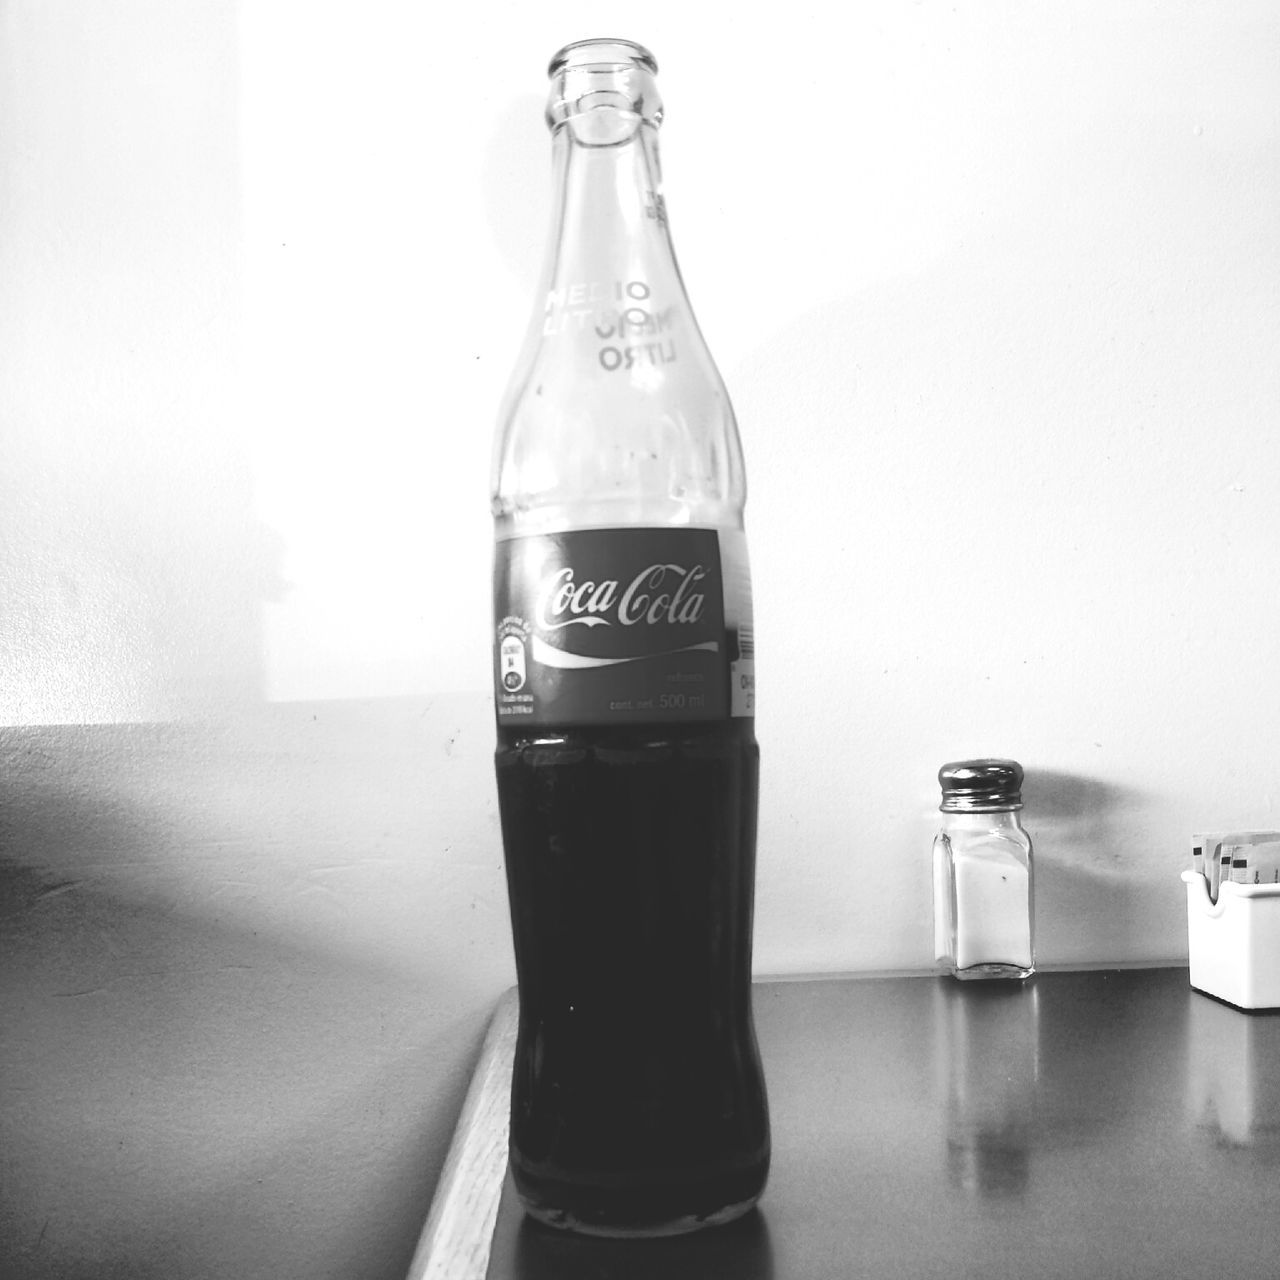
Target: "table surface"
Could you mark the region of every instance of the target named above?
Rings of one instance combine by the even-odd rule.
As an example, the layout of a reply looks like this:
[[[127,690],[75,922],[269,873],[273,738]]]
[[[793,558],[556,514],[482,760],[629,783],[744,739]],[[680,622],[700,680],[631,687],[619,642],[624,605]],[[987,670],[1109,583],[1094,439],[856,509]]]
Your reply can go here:
[[[738,1280],[821,1276],[998,1277],[1254,1278],[1280,1275],[1280,1014],[1241,1012],[1190,989],[1185,967],[1041,973],[1024,984],[964,983],[930,976],[764,981],[754,989],[757,1024],[770,1095],[774,1152],[770,1182],[758,1210],[729,1227],[655,1242],[582,1239],[545,1229],[524,1218],[505,1172],[506,1108],[515,1015],[513,992],[500,1004],[409,1279],[630,1280],[731,1276]]]

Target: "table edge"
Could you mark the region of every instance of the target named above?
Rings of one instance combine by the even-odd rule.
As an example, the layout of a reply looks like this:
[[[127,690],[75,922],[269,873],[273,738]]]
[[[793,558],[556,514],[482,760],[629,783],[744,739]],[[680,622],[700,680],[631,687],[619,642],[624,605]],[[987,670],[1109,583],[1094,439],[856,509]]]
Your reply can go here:
[[[517,988],[510,988],[502,994],[493,1013],[449,1147],[429,1213],[405,1280],[482,1280],[487,1272],[508,1156],[510,1082],[518,1020]]]

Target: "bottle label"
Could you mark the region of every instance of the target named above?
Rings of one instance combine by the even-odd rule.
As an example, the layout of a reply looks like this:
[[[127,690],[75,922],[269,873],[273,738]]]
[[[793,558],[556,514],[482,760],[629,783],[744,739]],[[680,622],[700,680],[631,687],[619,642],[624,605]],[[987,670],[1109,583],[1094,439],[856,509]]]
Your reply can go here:
[[[710,721],[751,713],[742,691],[731,692],[730,673],[743,676],[738,637],[727,632],[719,539],[715,530],[690,528],[615,528],[526,536],[498,542],[495,553],[495,698],[498,724],[541,726]]]

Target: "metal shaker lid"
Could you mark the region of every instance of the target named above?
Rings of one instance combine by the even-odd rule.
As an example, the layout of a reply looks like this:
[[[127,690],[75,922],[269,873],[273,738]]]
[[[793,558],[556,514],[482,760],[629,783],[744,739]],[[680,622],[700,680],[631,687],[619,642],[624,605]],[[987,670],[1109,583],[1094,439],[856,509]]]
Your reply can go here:
[[[939,771],[938,780],[942,789],[942,801],[939,807],[942,812],[951,813],[1007,811],[1022,808],[1021,789],[1025,773],[1019,763],[1011,759],[983,758],[945,764]]]

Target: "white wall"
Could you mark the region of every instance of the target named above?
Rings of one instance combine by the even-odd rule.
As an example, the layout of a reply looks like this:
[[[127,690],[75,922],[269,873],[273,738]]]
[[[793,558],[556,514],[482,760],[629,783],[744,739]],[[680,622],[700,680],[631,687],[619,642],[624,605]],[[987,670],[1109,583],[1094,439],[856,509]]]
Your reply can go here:
[[[763,756],[757,966],[767,972],[923,967],[929,960],[928,852],[939,764],[968,754],[1014,754],[1028,769],[1026,824],[1037,842],[1041,955],[1049,963],[1166,960],[1186,953],[1177,877],[1193,827],[1277,825],[1280,409],[1280,13],[1268,3],[791,5],[766,20],[733,5],[646,4],[626,29],[588,3],[453,5],[127,0],[54,7],[16,0],[0,10],[0,747],[6,964],[4,1069],[27,1103],[0,1116],[0,1171],[23,1190],[0,1221],[0,1258],[14,1275],[186,1274],[392,1276],[406,1264],[488,1007],[513,977],[489,761],[487,472],[492,418],[530,309],[549,205],[543,66],[558,44],[587,35],[630,35],[656,51],[667,111],[662,151],[671,224],[694,305],[734,397],[749,465]]]

